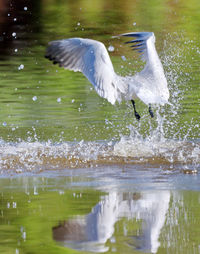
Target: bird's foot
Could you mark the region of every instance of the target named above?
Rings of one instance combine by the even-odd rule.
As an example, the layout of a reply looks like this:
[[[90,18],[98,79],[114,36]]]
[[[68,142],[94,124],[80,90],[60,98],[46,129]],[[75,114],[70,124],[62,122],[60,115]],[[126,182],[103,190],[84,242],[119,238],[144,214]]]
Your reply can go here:
[[[140,116],[136,110],[135,103],[135,101],[133,100],[131,100],[132,105],[134,109],[134,114],[137,120],[139,121],[141,117]]]
[[[151,105],[149,105],[149,113],[152,118],[154,117],[154,114],[151,108]]]
[[[141,117],[140,116],[136,111],[134,113],[137,120],[139,121]]]

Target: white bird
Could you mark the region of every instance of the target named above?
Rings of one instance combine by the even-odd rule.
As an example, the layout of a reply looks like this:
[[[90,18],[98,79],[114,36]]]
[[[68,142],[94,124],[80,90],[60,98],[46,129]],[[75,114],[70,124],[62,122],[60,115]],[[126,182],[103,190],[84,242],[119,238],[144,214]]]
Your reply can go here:
[[[55,65],[57,62],[61,68],[62,67],[70,70],[82,72],[94,86],[97,93],[102,97],[107,99],[113,105],[116,101],[121,102],[122,99],[131,100],[136,118],[139,120],[140,116],[136,111],[134,99],[138,98],[149,106],[149,113],[153,118],[153,113],[151,109],[151,104],[159,104],[163,105],[168,102],[169,95],[169,91],[167,86],[167,82],[162,65],[155,48],[155,37],[153,32],[135,32],[131,33],[125,33],[118,36],[134,37],[134,39],[125,43],[130,43],[133,50],[137,50],[141,55],[142,60],[146,62],[146,63],[142,71],[132,76],[127,76],[123,77],[115,73],[111,60],[104,44],[96,40],[79,38],[72,38],[54,41],[49,42],[49,46],[47,48],[45,57],[53,61]]]

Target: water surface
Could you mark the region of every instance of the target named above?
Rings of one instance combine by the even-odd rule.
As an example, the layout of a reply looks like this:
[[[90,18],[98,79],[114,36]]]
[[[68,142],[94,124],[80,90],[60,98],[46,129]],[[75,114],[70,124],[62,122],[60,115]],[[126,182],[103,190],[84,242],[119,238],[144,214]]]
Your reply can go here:
[[[12,1],[12,5],[1,0],[0,7],[0,90],[0,191],[1,195],[0,210],[0,252],[5,253],[88,253],[95,252],[116,253],[199,253],[200,243],[199,219],[200,205],[200,134],[199,130],[200,116],[200,45],[199,41],[200,29],[200,5],[198,0],[184,1],[96,1],[91,5],[90,1],[48,1]],[[140,123],[136,120],[130,103],[124,103],[113,106],[97,95],[91,85],[82,74],[64,70],[46,60],[44,56],[47,43],[52,40],[73,37],[91,38],[102,41],[108,49],[116,72],[122,75],[130,75],[141,70],[144,65],[136,54],[124,43],[124,39],[113,38],[111,36],[130,31],[154,31],[156,38],[156,47],[164,67],[170,91],[170,104],[163,107],[153,107],[155,118],[150,119],[146,105],[136,101],[137,109],[142,117]]]

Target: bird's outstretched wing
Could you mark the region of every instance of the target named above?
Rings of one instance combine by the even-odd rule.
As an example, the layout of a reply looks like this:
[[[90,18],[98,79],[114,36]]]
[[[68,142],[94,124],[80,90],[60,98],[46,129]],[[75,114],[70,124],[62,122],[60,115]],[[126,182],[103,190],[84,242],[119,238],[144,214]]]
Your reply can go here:
[[[107,51],[103,43],[90,39],[74,38],[59,40],[50,42],[46,52],[45,56],[54,62],[56,64],[57,62],[60,66],[70,70],[82,72],[94,86],[98,94],[102,97],[107,99],[110,103],[114,104],[116,100],[121,102],[121,95],[124,91],[123,92],[124,88],[119,81],[120,79],[115,72],[111,61]]]
[[[125,43],[131,44],[131,48],[136,51],[140,53],[142,60],[146,62],[146,64],[143,70],[134,76],[133,84],[134,92],[145,104],[153,103],[160,104],[164,104],[168,102],[169,95],[169,91],[167,85],[167,81],[164,72],[162,64],[158,56],[155,46],[155,37],[153,32],[134,32],[132,33],[128,33],[122,34],[119,36],[131,37],[135,38]],[[131,94],[131,88],[130,91]]]

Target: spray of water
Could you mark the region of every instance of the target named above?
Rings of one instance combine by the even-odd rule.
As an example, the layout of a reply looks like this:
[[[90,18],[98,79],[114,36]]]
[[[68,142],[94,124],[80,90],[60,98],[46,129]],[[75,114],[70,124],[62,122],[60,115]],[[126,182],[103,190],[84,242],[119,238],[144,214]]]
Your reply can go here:
[[[199,128],[199,123],[194,121],[192,118],[188,121],[183,120],[181,112],[182,112],[185,89],[191,78],[187,73],[182,72],[183,68],[190,69],[191,67],[184,57],[183,49],[172,44],[173,46],[169,47],[165,45],[163,53],[161,57],[167,77],[170,93],[170,103],[165,107],[154,108],[156,117],[153,121],[149,119],[148,114],[143,114],[144,116],[139,124],[134,126],[130,124],[128,127],[129,131],[130,131],[128,135],[121,135],[120,141],[115,144],[114,150],[115,154],[126,157],[136,157],[142,160],[149,158],[155,161],[164,160],[170,163],[170,168],[174,168],[174,164],[180,164],[184,169],[199,168],[200,146],[198,138]],[[171,38],[174,42],[176,35],[172,34]],[[170,35],[167,36],[169,42]]]

